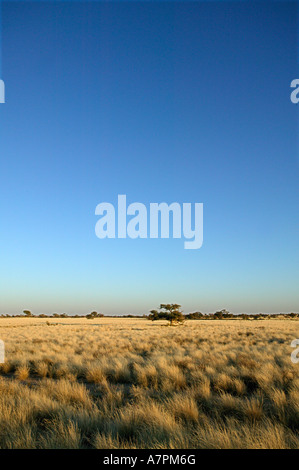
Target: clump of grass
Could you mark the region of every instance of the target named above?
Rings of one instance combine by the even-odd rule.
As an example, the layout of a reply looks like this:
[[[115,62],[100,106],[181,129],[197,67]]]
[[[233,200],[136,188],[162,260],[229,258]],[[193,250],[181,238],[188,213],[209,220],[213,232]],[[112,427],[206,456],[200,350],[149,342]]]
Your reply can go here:
[[[6,363],[0,364],[0,373],[4,374],[8,374],[14,370],[14,369],[13,365],[9,362],[4,362]]]
[[[92,367],[88,367],[86,371],[86,379],[88,382],[98,384],[106,382],[106,376],[102,368],[98,366],[90,366]]]
[[[211,389],[211,385],[210,380],[206,377],[205,376],[201,382],[200,382],[196,388],[198,398],[199,402],[203,400],[208,401],[211,396],[212,392]]]
[[[42,361],[35,363],[35,371],[38,376],[42,378],[44,378],[48,376],[49,368],[47,363],[43,361]]]
[[[244,414],[250,421],[255,422],[261,420],[263,416],[263,403],[261,399],[257,397],[253,397],[249,399],[246,398],[243,403],[243,410]]]
[[[189,423],[197,423],[199,416],[199,412],[197,404],[193,397],[179,394],[181,395],[176,395],[173,399],[168,402],[168,407],[169,411],[173,413],[174,417],[182,420]]]
[[[49,380],[47,379],[42,385],[42,390],[49,396],[56,400],[60,403],[73,405],[77,406],[81,406],[88,409],[92,407],[90,395],[84,384],[74,383],[64,379],[57,381]]]
[[[18,380],[23,381],[27,380],[29,377],[30,373],[30,369],[27,364],[18,365],[15,371],[15,376]]]

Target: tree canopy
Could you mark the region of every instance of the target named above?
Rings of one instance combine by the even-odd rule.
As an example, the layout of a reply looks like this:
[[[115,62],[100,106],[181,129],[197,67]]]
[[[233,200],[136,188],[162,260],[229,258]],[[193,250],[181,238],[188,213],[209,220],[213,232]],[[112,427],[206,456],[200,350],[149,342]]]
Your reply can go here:
[[[176,323],[183,323],[185,319],[185,318],[181,310],[181,305],[177,304],[160,304],[160,306],[158,310],[151,310],[151,311],[148,318],[152,321],[161,320],[165,320],[169,321],[170,325],[172,325]]]

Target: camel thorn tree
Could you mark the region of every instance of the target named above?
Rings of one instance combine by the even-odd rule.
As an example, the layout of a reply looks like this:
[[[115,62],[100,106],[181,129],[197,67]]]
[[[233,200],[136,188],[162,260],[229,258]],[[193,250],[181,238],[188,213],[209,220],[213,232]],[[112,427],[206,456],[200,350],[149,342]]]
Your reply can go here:
[[[172,325],[176,323],[182,323],[186,320],[181,310],[181,305],[177,304],[160,304],[159,312],[158,310],[151,310],[150,315],[149,313],[148,319],[152,321],[161,320],[165,320],[169,321],[169,324]]]

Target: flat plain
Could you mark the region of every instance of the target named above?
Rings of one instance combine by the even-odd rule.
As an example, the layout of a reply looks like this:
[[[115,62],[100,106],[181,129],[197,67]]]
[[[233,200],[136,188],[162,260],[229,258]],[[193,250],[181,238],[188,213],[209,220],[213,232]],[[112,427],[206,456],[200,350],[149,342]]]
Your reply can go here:
[[[182,325],[169,327],[164,321],[152,322],[145,319],[105,318],[91,320],[83,318],[0,318],[0,339],[4,341],[6,353],[5,363],[0,366],[0,448],[97,448],[102,449],[135,448],[160,449],[187,448],[299,448],[299,365],[291,362],[291,341],[299,337],[299,321],[295,319],[265,320],[201,320],[187,321]]]

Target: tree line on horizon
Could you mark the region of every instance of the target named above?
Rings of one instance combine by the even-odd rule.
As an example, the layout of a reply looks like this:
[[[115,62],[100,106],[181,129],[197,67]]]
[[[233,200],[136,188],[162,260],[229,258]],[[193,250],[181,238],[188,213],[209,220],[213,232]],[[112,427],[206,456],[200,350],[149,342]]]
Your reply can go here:
[[[182,313],[180,304],[160,304],[159,310],[151,310],[149,314],[137,315],[130,314],[120,315],[108,315],[109,318],[144,318],[152,321],[163,320],[167,320],[171,325],[177,323],[177,324],[182,323],[186,320],[213,320],[238,319],[248,320],[253,319],[271,319],[279,317],[288,318],[299,318],[299,313],[279,313],[275,314],[261,313],[256,313],[248,314],[246,313],[234,314],[225,309],[223,309],[214,313],[203,313],[199,311],[188,313]],[[6,314],[1,314],[0,318],[85,318],[89,320],[103,318],[105,315],[96,311],[83,315],[76,314],[70,315],[66,313],[40,314],[35,315],[29,310],[23,310],[23,313],[14,315]]]

